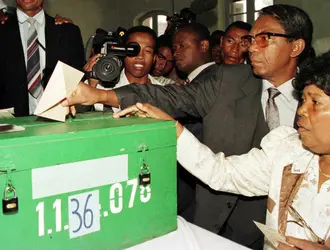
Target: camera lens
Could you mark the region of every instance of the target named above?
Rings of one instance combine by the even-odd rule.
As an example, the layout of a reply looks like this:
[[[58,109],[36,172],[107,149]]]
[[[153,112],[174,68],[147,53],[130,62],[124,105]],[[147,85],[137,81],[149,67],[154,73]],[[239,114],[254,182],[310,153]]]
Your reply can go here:
[[[94,69],[93,70],[96,77],[102,81],[107,82],[113,81],[119,75],[121,70],[122,64],[121,60],[117,57],[115,56],[107,55],[107,56],[100,59],[96,64]]]

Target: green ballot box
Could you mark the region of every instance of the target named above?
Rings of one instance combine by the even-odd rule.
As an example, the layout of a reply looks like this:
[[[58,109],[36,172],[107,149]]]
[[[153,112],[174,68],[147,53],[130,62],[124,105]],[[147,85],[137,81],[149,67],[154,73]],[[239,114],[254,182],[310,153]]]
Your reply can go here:
[[[176,230],[176,144],[175,127],[174,122],[135,117],[115,119],[110,115],[91,113],[82,115],[63,123],[40,120],[35,117],[29,117],[0,120],[0,182],[0,194],[3,193],[0,217],[0,250],[47,250],[122,249]],[[22,127],[25,131],[8,132]],[[12,127],[11,123],[19,127]]]

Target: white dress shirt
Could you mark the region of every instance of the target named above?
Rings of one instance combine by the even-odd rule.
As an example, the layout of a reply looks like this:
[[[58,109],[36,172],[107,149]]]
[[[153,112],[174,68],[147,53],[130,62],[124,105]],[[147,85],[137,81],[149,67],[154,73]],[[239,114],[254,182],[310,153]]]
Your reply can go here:
[[[201,72],[202,71],[206,68],[214,64],[215,64],[214,60],[213,62],[210,62],[202,65],[198,67],[189,74],[187,78],[188,78],[190,82],[194,80],[194,78],[196,78]]]
[[[109,90],[125,86],[130,84],[130,83],[127,78],[125,73],[125,69],[123,69],[120,74],[119,82],[116,84],[114,88],[106,88],[99,84],[97,86],[98,90],[99,89]],[[151,84],[160,85],[162,85],[163,87],[164,84],[157,81],[154,77],[149,74],[148,75],[148,79],[150,80]],[[104,105],[102,104],[94,104],[95,110],[98,111],[104,111]],[[119,111],[121,109],[119,108],[112,107],[112,110],[115,112]]]
[[[296,113],[298,105],[298,100],[295,98],[294,93],[294,89],[292,85],[292,80],[294,79],[290,79],[290,80],[282,84],[277,88],[280,92],[281,94],[275,98],[275,102],[277,106],[279,111],[280,125],[282,125],[293,126]],[[269,97],[267,89],[275,86],[270,83],[270,82],[266,80],[262,80],[262,91],[261,102],[265,117],[266,117],[266,108],[268,97]]]
[[[274,201],[275,205],[272,211],[267,210],[267,218],[266,223],[268,227],[278,230],[279,209],[283,171],[284,167],[292,163],[292,174],[304,174],[304,179],[297,193],[293,199],[293,206],[300,214],[318,236],[325,239],[329,237],[330,215],[330,180],[323,183],[319,192],[318,191],[319,171],[318,156],[303,148],[299,135],[295,129],[287,126],[282,126],[273,130],[263,138],[261,145],[261,149],[254,148],[247,153],[239,156],[231,156],[227,157],[222,153],[215,154],[207,147],[201,143],[185,128],[183,132],[178,139],[177,146],[177,158],[181,165],[194,175],[213,189],[219,191],[229,192],[246,196],[257,196],[268,195],[270,199]],[[294,223],[288,221],[296,220],[288,213],[287,221],[286,236],[291,236],[307,240],[311,240],[309,232],[304,228]],[[265,244],[265,249],[275,249],[271,244]]]
[[[30,25],[27,21],[29,17],[28,15],[23,12],[19,9],[17,9],[17,14],[19,25],[21,40],[23,48],[26,67],[27,65],[27,46],[28,32]],[[42,10],[36,14],[33,18],[36,20],[35,25],[36,31],[37,29],[38,38],[39,42],[45,47],[46,47],[45,38],[45,14],[43,10]],[[34,98],[29,92],[29,113],[32,114],[36,108],[37,105],[42,95],[40,95],[38,99]],[[46,52],[39,45],[40,60],[41,74],[46,65]]]

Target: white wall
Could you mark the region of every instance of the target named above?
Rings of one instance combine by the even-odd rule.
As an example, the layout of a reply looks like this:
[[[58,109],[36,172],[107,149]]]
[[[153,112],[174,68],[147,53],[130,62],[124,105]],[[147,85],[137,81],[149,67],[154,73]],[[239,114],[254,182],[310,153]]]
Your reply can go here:
[[[134,18],[141,13],[146,13],[153,10],[162,10],[171,15],[173,14],[173,7],[172,0],[45,0],[45,8],[50,15],[54,15],[58,13],[73,20],[81,29],[84,41],[95,32],[96,28],[102,28],[106,30],[114,30],[119,26],[126,28],[132,27]],[[190,0],[174,0],[174,11],[178,11],[184,7],[190,7]]]
[[[313,42],[313,46],[317,54],[319,54],[330,50],[330,30],[329,26],[330,20],[330,0],[275,0],[274,3],[289,4],[294,5],[302,9],[307,12],[312,20],[314,28]]]
[[[274,3],[289,4],[294,5],[302,9],[308,13],[311,18],[313,22],[314,28],[314,39],[324,38],[325,37],[329,37],[330,35],[330,30],[329,26],[330,20],[330,0],[274,0]]]
[[[63,16],[72,19],[81,29],[84,41],[86,42],[89,36],[93,34],[97,28],[102,28],[106,30],[114,30],[119,26],[126,28],[132,27],[134,18],[140,14],[155,10],[162,10],[169,15],[173,15],[174,12],[179,12],[182,8],[190,6],[192,0],[44,0],[47,13],[54,16],[58,13]],[[225,15],[222,6],[226,0],[218,0],[219,4],[215,9],[197,16],[197,20],[207,26],[212,31],[216,29],[225,27]],[[9,5],[14,7],[16,0],[3,0]]]

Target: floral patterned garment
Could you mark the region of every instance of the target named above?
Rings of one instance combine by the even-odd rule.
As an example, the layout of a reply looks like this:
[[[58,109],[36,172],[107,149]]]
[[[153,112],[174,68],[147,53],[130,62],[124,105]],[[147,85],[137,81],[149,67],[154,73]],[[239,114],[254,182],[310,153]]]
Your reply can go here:
[[[319,237],[325,240],[329,236],[330,218],[330,180],[323,183],[318,193],[319,167],[319,157],[315,155],[309,165],[304,176],[302,184],[293,200],[293,206],[306,222]],[[297,219],[289,214],[286,235],[311,240],[313,239],[311,234],[308,229],[300,226],[295,223],[289,221]]]

